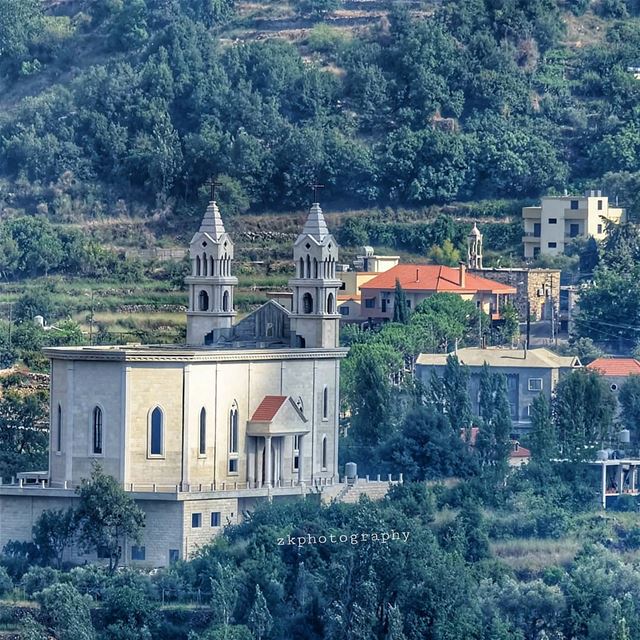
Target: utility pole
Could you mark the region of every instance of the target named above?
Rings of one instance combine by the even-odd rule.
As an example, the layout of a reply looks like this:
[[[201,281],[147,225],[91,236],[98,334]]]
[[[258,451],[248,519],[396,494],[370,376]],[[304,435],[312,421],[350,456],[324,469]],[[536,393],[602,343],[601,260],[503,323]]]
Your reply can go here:
[[[482,304],[481,304],[478,310],[479,312],[478,316],[479,332],[479,344],[480,348],[483,348],[482,326]]]
[[[555,335],[555,308],[553,292],[553,274],[550,274],[551,282],[550,292],[551,310],[551,338],[552,342],[555,339],[557,345],[557,339]]]
[[[527,297],[526,308],[526,332],[525,353],[529,350],[530,344],[530,329],[531,325],[530,316],[531,316],[530,301],[529,297]]]

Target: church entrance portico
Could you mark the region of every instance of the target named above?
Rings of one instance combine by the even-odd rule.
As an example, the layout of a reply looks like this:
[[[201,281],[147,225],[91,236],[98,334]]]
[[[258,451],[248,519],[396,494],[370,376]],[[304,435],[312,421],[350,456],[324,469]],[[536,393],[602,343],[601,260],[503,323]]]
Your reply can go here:
[[[288,396],[266,396],[247,423],[248,449],[248,481],[250,485],[261,486],[278,486],[298,484],[304,480],[303,449],[304,435],[308,433],[307,420],[298,405]],[[283,464],[288,453],[291,457],[291,465]]]

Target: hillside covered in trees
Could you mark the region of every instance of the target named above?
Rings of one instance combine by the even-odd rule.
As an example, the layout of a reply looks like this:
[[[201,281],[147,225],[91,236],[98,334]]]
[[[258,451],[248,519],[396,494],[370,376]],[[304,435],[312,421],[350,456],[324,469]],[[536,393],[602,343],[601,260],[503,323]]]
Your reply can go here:
[[[580,189],[597,184],[634,206],[640,139],[637,108],[640,86],[631,69],[639,64],[640,8],[635,0],[452,0],[438,4],[379,3],[386,11],[364,28],[352,31],[330,27],[328,18],[341,3],[313,0],[292,5],[307,27],[305,38],[290,42],[286,38],[234,39],[243,18],[232,0],[110,0],[42,4],[39,0],[0,0],[0,206],[26,209],[40,203],[55,221],[122,213],[122,201],[145,212],[184,212],[196,204],[211,173],[221,176],[220,197],[231,211],[287,210],[309,201],[308,184],[317,179],[328,187],[322,198],[339,207],[400,206],[415,208],[435,203],[491,198],[533,198],[552,189]]]

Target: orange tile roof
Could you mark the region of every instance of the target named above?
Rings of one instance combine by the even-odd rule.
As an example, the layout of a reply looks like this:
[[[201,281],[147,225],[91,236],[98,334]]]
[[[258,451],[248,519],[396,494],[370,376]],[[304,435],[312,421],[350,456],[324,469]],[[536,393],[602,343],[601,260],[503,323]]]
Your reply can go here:
[[[640,362],[632,358],[598,358],[586,366],[592,370],[596,370],[604,376],[622,377],[632,375],[640,375]]]
[[[403,289],[408,290],[462,293],[473,293],[481,291],[504,294],[515,294],[517,288],[472,274],[467,270],[465,274],[465,286],[461,287],[459,283],[459,268],[436,265],[398,265],[360,286],[361,290],[391,290],[395,288],[396,279],[398,279]]]
[[[509,455],[510,458],[531,458],[531,451],[528,449],[518,444],[517,448],[514,446],[510,452]]]
[[[255,411],[251,419],[254,422],[271,422],[282,406],[287,399],[287,396],[273,396],[269,395],[264,397],[262,401]]]

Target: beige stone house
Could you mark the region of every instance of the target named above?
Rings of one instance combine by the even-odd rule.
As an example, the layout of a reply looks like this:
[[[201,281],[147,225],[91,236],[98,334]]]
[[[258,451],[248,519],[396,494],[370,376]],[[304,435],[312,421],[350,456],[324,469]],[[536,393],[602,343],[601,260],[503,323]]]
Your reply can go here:
[[[290,283],[293,294],[291,311],[272,300],[236,323],[234,306],[233,241],[226,232],[216,203],[212,201],[190,245],[192,269],[186,281],[189,292],[186,346],[96,346],[51,348],[44,351],[51,361],[50,397],[51,409],[49,470],[40,474],[22,474],[15,485],[0,485],[0,547],[10,540],[30,540],[32,525],[43,509],[67,507],[75,501],[75,487],[88,475],[95,460],[122,484],[147,514],[143,542],[135,547],[124,539],[124,562],[161,566],[187,556],[218,533],[225,524],[237,522],[260,501],[287,499],[328,488],[338,482],[338,427],[340,362],[347,350],[338,347],[340,315],[337,311],[337,295],[341,282],[336,278],[337,244],[327,227],[319,204],[314,204],[293,249],[296,272]],[[92,560],[73,551],[71,560]]]

